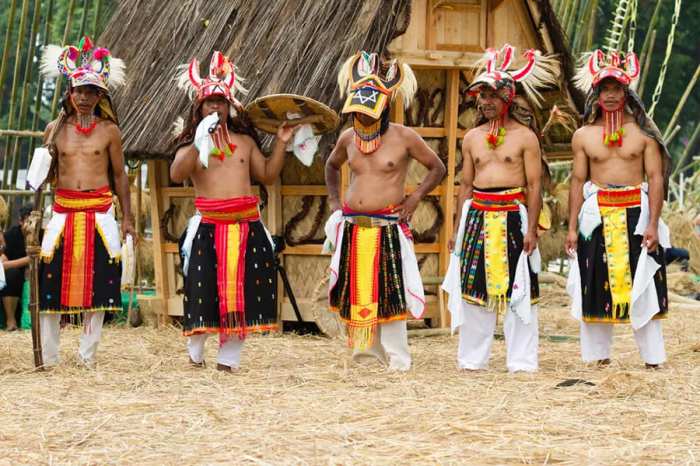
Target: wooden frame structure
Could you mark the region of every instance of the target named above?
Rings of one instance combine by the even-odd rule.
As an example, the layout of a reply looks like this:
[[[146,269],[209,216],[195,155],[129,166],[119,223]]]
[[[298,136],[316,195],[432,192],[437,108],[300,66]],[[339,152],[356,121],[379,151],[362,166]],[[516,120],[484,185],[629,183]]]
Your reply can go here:
[[[429,290],[426,316],[434,326],[449,326],[448,315],[437,284],[446,270],[449,260],[448,242],[453,233],[455,202],[458,188],[456,172],[459,142],[467,130],[459,125],[461,100],[460,81],[466,76],[471,77],[473,64],[487,47],[498,47],[507,42],[522,50],[529,48],[539,48],[546,52],[556,51],[539,10],[542,3],[534,0],[412,0],[410,20],[406,32],[390,44],[389,51],[396,57],[409,64],[418,72],[444,74],[444,119],[440,126],[414,126],[415,131],[427,140],[442,140],[447,150],[443,157],[448,169],[444,181],[429,195],[438,197],[444,220],[436,243],[416,243],[416,251],[419,256],[424,254],[437,256],[437,276],[423,277]],[[164,317],[182,315],[181,297],[175,294],[178,284],[175,257],[178,253],[176,244],[164,240],[162,230],[154,223],[154,253],[157,300],[155,304]],[[280,233],[286,224],[282,206],[286,197],[303,196],[327,196],[326,186],[316,184],[282,184],[278,181],[275,185],[268,186],[268,204],[262,216],[272,234]],[[189,188],[168,187],[167,163],[163,161],[149,161],[149,183],[152,201],[151,214],[153,219],[160,219],[175,198],[189,197],[193,194]],[[303,244],[286,247],[282,257],[285,262],[294,257],[309,258],[323,256],[319,244]],[[278,293],[283,298],[279,304],[278,312],[281,320],[296,320],[280,283]],[[313,320],[311,296],[297,296],[304,320]],[[401,102],[396,102],[392,110],[392,121],[405,123],[405,112]],[[350,178],[346,165],[340,174],[343,188],[347,187]],[[560,95],[568,104],[572,103],[570,94],[565,89]],[[568,156],[567,147],[558,147],[558,157]],[[334,73],[329,73],[329,79],[335,79]],[[408,193],[416,186],[407,186]]]

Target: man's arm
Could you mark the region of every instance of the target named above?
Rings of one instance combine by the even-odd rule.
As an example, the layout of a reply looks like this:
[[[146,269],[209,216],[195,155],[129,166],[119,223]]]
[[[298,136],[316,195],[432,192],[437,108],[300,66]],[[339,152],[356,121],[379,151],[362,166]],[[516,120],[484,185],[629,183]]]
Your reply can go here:
[[[2,263],[3,268],[6,270],[25,267],[29,266],[30,260],[31,259],[27,256],[16,259],[4,261]]]
[[[578,129],[574,134],[572,138],[572,147],[573,155],[572,170],[570,180],[568,233],[565,243],[566,253],[573,257],[577,249],[578,233],[578,215],[583,203],[583,186],[588,176],[588,161],[584,150],[583,139],[584,138],[583,129]]]
[[[528,255],[532,253],[537,245],[537,229],[539,216],[542,205],[542,161],[540,145],[536,135],[529,131],[525,139],[524,156],[524,164],[527,187],[528,230],[523,241],[523,249]]]
[[[198,152],[194,144],[190,144],[181,147],[176,151],[174,159],[170,167],[170,179],[176,183],[182,183],[194,173],[198,160]]]
[[[340,194],[339,190],[340,180],[340,170],[342,166],[347,160],[347,145],[351,139],[352,130],[345,130],[339,137],[332,151],[325,164],[325,181],[328,193],[328,201],[331,212],[333,212],[340,209]]]
[[[122,212],[122,233],[124,238],[129,233],[136,241],[136,236],[133,225],[133,217],[131,211],[129,185],[128,177],[125,170],[125,166],[124,157],[121,144],[121,133],[117,126],[112,124],[109,129],[110,139],[108,150],[110,161],[113,171],[115,188],[120,204]]]
[[[473,182],[475,174],[472,156],[470,149],[470,130],[463,138],[461,147],[462,157],[462,165],[456,210],[457,219],[458,225],[461,220],[461,215],[464,203],[467,199],[471,199],[473,194]],[[452,237],[449,241],[449,249],[453,251],[455,239],[457,232],[457,226],[455,226]]]
[[[662,157],[658,143],[651,138],[647,138],[644,153],[644,168],[649,188],[648,196],[649,202],[649,223],[644,235],[643,244],[651,252],[656,251],[658,244],[658,224],[664,200],[664,179]]]
[[[402,221],[408,221],[415,210],[420,200],[436,187],[441,181],[445,175],[446,169],[444,164],[437,155],[427,144],[417,132],[410,128],[404,127],[402,130],[408,149],[409,155],[428,169],[429,171],[416,190],[403,200],[403,201],[396,209]]]
[[[272,152],[270,157],[265,157],[251,138],[251,143],[253,146],[251,157],[251,172],[253,177],[260,182],[266,185],[273,184],[279,175],[284,165],[284,161],[287,144],[296,130],[298,126],[288,127],[283,123],[278,129]]]

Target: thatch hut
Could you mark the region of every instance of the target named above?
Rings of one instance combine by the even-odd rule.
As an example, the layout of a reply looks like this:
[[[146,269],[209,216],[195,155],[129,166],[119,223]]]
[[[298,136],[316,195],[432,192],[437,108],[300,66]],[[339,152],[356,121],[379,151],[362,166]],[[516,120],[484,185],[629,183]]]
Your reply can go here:
[[[167,173],[173,119],[188,110],[188,98],[173,83],[174,69],[195,56],[204,62],[216,48],[233,57],[250,91],[244,103],[264,94],[287,92],[308,95],[338,110],[341,104],[334,78],[343,59],[360,49],[389,52],[415,67],[420,88],[415,105],[405,111],[400,103],[393,108],[393,119],[414,127],[438,152],[448,166],[448,176],[417,210],[414,225],[422,274],[432,283],[444,272],[448,260],[447,241],[452,232],[456,173],[460,165],[458,146],[476,111],[462,92],[472,75],[471,65],[485,48],[508,42],[520,48],[536,47],[562,56],[562,81],[568,83],[573,68],[563,36],[547,0],[351,0],[335,1],[289,0],[212,2],[204,0],[173,2],[158,0],[124,0],[99,40],[128,62],[128,84],[114,95],[122,125],[125,151],[128,158],[148,160],[154,240],[154,257],[158,307],[165,315],[181,315],[175,237],[185,225],[176,219],[191,212],[191,188],[170,185]],[[309,310],[314,289],[325,275],[328,258],[321,255],[322,225],[328,215],[322,165],[335,135],[324,137],[324,150],[308,170],[295,159],[288,157],[280,183],[267,187],[268,203],[263,215],[272,234],[284,234],[287,244],[283,260],[304,313]],[[547,94],[548,106],[556,103],[575,109],[581,98],[568,85]],[[428,286],[429,308],[426,317],[444,325],[434,286]],[[568,146],[555,138],[545,140],[550,156],[567,157]],[[414,185],[421,179],[422,167],[413,166],[409,175],[409,184]],[[293,318],[286,297],[280,304],[281,319]]]

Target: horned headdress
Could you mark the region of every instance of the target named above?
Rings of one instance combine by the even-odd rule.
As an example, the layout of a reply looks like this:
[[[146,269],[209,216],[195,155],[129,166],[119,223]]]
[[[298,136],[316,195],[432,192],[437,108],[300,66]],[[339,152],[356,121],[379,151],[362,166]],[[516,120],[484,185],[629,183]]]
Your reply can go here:
[[[235,98],[235,93],[238,92],[244,94],[248,92],[242,85],[243,79],[238,74],[233,62],[219,51],[215,51],[210,62],[208,76],[202,77],[200,74],[200,66],[199,61],[195,58],[187,65],[180,66],[181,73],[178,77],[178,87],[188,90],[192,99],[200,102],[211,96],[219,95],[224,97],[237,108],[242,108],[240,102]]]
[[[585,54],[581,62],[581,65],[574,78],[575,85],[584,92],[588,92],[597,86],[603,79],[610,78],[614,79],[624,86],[629,86],[639,77],[640,71],[638,58],[634,52],[629,52],[622,58],[620,52],[616,51],[612,51],[607,55],[599,49]]]
[[[551,55],[543,55],[539,50],[531,49],[524,52],[523,56],[527,61],[521,68],[513,70],[510,68],[514,65],[516,49],[509,44],[505,44],[500,51],[492,48],[487,49],[484,55],[475,65],[484,70],[474,80],[467,90],[472,95],[476,95],[484,85],[497,91],[502,99],[508,104],[512,103],[516,90],[516,82],[521,84],[527,96],[534,105],[540,106],[543,98],[539,91],[540,89],[556,85],[559,68],[556,57]]]

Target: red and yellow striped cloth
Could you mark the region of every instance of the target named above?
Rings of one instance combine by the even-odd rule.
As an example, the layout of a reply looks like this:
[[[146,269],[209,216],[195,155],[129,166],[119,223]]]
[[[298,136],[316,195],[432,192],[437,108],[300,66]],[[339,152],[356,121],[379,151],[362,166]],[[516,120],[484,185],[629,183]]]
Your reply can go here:
[[[260,217],[258,206],[259,199],[255,196],[245,196],[229,199],[212,199],[201,197],[195,198],[195,206],[202,215],[202,223],[215,224],[215,245],[217,260],[217,285],[219,297],[219,306],[220,328],[238,328],[240,332],[239,338],[244,338],[246,329],[244,288],[245,280],[245,259],[249,229],[248,222],[258,221]],[[226,334],[222,333],[221,337],[225,340]]]
[[[94,275],[95,221],[95,213],[105,213],[111,208],[113,195],[108,186],[91,191],[80,191],[64,189],[57,189],[53,208],[54,212],[67,214],[64,230],[61,299],[61,305],[69,307],[91,307]]]

